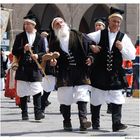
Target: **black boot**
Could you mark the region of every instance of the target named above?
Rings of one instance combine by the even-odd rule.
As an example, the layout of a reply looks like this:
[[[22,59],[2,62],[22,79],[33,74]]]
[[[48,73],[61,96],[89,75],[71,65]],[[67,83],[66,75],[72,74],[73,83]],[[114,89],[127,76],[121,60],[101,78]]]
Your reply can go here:
[[[70,104],[69,106],[61,104],[60,107],[60,111],[64,119],[63,122],[63,127],[65,131],[72,131],[71,118],[70,120],[71,115],[70,110],[71,112],[71,108]]]
[[[90,107],[91,113],[92,126],[93,130],[99,130],[100,126],[100,111],[101,105],[95,106],[94,107],[91,103]]]
[[[49,106],[47,105],[51,104],[48,100],[48,96],[49,96],[51,92],[49,92],[43,91],[43,95],[41,97],[41,109],[44,114],[46,106]]]
[[[79,111],[78,115],[79,113],[80,127],[80,131],[86,131],[87,129],[87,128],[91,127],[91,122],[89,121],[87,121],[87,116],[86,118],[87,114],[87,102],[79,101],[77,102],[78,106],[78,111]]]
[[[111,104],[107,104],[107,112],[108,114],[112,114],[112,109]]]
[[[34,95],[33,97],[34,111],[35,116],[35,120],[39,120],[45,118],[45,116],[43,112],[42,114],[41,107],[41,93]]]
[[[127,127],[126,125],[121,123],[121,114],[122,104],[118,104],[120,105],[112,103],[111,102],[112,108],[112,128],[113,132],[115,132],[121,130],[128,128]]]
[[[23,96],[25,97],[20,97],[20,104],[22,112],[22,120],[28,120],[29,118],[28,119],[28,114],[27,107],[28,109],[27,104],[27,96]]]

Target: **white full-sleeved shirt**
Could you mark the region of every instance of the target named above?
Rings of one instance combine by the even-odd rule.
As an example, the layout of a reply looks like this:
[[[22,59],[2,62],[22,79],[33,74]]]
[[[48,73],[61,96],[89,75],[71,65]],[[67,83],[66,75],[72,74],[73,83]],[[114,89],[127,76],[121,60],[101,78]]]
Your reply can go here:
[[[128,60],[134,60],[135,58],[136,49],[135,48],[131,41],[131,39],[125,34],[122,40],[122,45],[123,47],[121,51],[120,51],[122,54],[123,59]],[[89,37],[97,44],[99,44],[100,40],[101,32],[101,30],[94,32],[88,34]],[[111,33],[109,29],[108,28],[109,43],[110,50],[112,50],[112,47],[114,42],[116,38],[116,36],[118,32],[113,33],[112,31]]]

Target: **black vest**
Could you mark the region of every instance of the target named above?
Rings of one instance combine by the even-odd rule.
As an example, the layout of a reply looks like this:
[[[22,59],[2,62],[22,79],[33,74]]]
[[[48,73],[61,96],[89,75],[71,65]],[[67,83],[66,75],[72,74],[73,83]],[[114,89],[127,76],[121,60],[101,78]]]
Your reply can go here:
[[[100,41],[98,45],[101,46],[101,50],[100,53],[96,54],[91,75],[91,80],[92,86],[103,90],[114,90],[121,89],[127,86],[126,79],[125,80],[125,75],[124,71],[122,67],[122,55],[120,51],[115,47],[115,43],[118,39],[119,40],[121,41],[124,35],[123,33],[119,32],[118,33],[114,42],[113,47],[112,45],[112,49],[110,52],[109,45],[109,41],[108,30],[106,29],[104,30],[102,30],[101,33]]]

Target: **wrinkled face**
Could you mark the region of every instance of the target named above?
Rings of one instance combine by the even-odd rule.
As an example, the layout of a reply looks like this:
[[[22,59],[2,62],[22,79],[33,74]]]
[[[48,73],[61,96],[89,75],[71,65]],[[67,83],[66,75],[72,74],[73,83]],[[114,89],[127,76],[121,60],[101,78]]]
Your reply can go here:
[[[25,31],[29,33],[33,32],[33,31],[35,27],[35,25],[27,21],[24,22],[24,27]]]
[[[54,31],[55,30],[62,28],[65,24],[64,20],[60,18],[59,18],[55,20],[53,24]]]
[[[111,32],[115,32],[120,30],[120,26],[122,21],[119,17],[111,17],[109,20],[109,27]]]
[[[65,38],[69,36],[69,33],[70,29],[67,24],[63,19],[59,18],[55,20],[52,26],[53,29],[56,37],[60,40],[63,38]]]
[[[95,31],[102,30],[105,28],[103,24],[99,23],[96,23],[95,26]]]

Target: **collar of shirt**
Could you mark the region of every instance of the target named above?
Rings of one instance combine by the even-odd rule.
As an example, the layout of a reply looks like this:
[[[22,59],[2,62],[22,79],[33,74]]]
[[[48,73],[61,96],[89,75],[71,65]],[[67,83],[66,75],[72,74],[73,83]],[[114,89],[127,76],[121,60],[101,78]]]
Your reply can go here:
[[[110,29],[108,27],[108,31],[109,35],[108,33],[109,37],[109,42],[110,52],[112,49],[112,47],[116,38],[116,36],[118,32],[119,31],[115,32],[110,32]]]
[[[28,41],[28,43],[32,46],[36,36],[36,30],[32,30],[34,31],[31,33],[26,32],[27,37]]]

